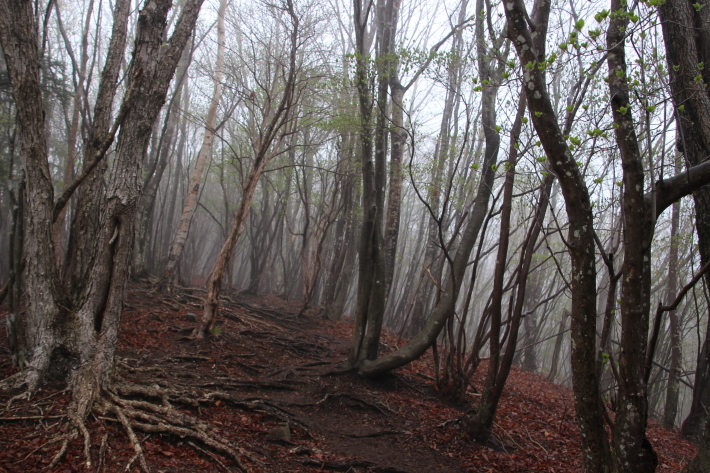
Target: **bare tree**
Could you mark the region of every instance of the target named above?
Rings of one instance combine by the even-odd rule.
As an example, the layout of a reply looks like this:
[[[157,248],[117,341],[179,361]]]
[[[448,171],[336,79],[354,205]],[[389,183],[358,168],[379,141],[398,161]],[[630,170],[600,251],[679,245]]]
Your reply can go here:
[[[135,46],[127,78],[127,92],[113,129],[121,124],[114,160],[92,248],[92,256],[86,278],[75,292],[67,292],[61,283],[52,238],[52,225],[62,207],[56,208],[53,200],[54,190],[50,178],[40,77],[39,42],[33,1],[0,2],[0,39],[8,68],[18,113],[17,120],[21,131],[21,156],[27,179],[26,285],[28,294],[27,333],[28,368],[4,381],[3,385],[25,386],[27,395],[33,393],[46,375],[68,381],[73,394],[69,410],[70,423],[85,435],[86,446],[90,444],[84,421],[97,401],[110,402],[113,383],[114,357],[134,236],[134,216],[140,192],[140,171],[154,121],[165,100],[167,90],[184,47],[194,27],[202,2],[198,0],[186,1],[171,36],[165,40],[166,19],[173,2],[162,0],[148,0],[139,15]],[[125,15],[129,2],[117,2],[115,16],[118,36],[125,38]],[[94,129],[97,149],[104,154],[113,138],[104,129]],[[102,85],[110,96],[115,89],[115,64],[106,62],[103,79],[114,83]],[[109,55],[110,60],[120,60],[122,55]],[[78,432],[72,429],[65,444]],[[117,40],[116,45],[123,49],[123,41]],[[56,458],[63,455],[64,447]]]
[[[590,472],[619,471],[654,471],[655,455],[645,436],[647,413],[644,374],[648,328],[650,249],[656,217],[673,202],[706,182],[704,164],[690,171],[656,183],[650,194],[644,194],[644,175],[629,102],[625,55],[625,34],[629,20],[625,4],[613,0],[611,10],[615,13],[611,19],[607,37],[610,96],[617,143],[624,169],[623,186],[625,260],[622,282],[622,350],[620,364],[619,408],[613,427],[613,450],[609,447],[603,420],[604,416],[594,365],[596,305],[595,234],[588,189],[560,130],[542,73],[542,67],[535,67],[538,60],[524,5],[520,0],[506,0],[504,4],[509,30],[522,64],[533,64],[523,69],[523,81],[528,90],[528,104],[533,123],[562,189],[569,221],[569,232],[566,239],[572,261],[572,365],[576,412],[582,436],[585,470]],[[685,184],[678,185],[681,178],[686,178]]]
[[[285,137],[292,134],[295,126],[293,121],[294,109],[299,99],[299,94],[303,91],[297,87],[305,85],[300,82],[299,47],[301,39],[300,19],[291,0],[285,0],[281,8],[289,18],[290,25],[287,63],[278,65],[283,68],[280,74],[284,80],[280,87],[281,99],[276,103],[271,95],[275,88],[273,84],[269,90],[262,90],[267,96],[261,125],[259,129],[252,138],[252,145],[254,156],[252,166],[244,183],[238,209],[232,223],[227,239],[221,248],[207,282],[207,291],[203,304],[203,312],[198,325],[193,332],[193,336],[200,338],[209,335],[217,314],[222,283],[237,242],[243,232],[249,212],[250,205],[258,182],[268,163],[276,156],[283,152],[282,145]],[[273,105],[277,106],[271,111]]]
[[[207,113],[202,144],[190,178],[187,195],[184,200],[183,209],[174,238],[161,279],[158,285],[158,290],[162,292],[172,292],[176,268],[179,263],[183,248],[188,235],[193,216],[196,211],[201,183],[206,164],[212,150],[212,144],[215,132],[215,124],[217,112],[222,93],[222,88],[225,42],[225,19],[227,0],[221,0],[217,14],[217,49],[213,80],[213,93]]]

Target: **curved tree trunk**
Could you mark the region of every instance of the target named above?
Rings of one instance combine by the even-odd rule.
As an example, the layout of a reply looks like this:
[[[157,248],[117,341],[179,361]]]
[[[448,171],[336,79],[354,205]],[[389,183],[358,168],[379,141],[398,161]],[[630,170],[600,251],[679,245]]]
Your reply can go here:
[[[193,332],[193,337],[202,338],[209,335],[214,324],[219,304],[219,297],[221,292],[223,279],[230,261],[233,255],[236,244],[243,232],[251,203],[256,187],[268,160],[264,155],[261,160],[254,163],[244,187],[239,207],[233,221],[228,238],[222,246],[207,283],[207,292],[203,304],[203,313],[199,323]]]
[[[233,255],[235,246],[243,232],[251,203],[258,182],[266,166],[273,157],[281,152],[280,147],[285,135],[292,135],[292,129],[283,130],[292,124],[291,119],[296,98],[295,92],[298,80],[297,60],[300,31],[299,19],[291,0],[286,0],[286,11],[291,21],[291,30],[289,34],[289,63],[282,72],[284,79],[282,97],[274,112],[264,118],[265,122],[254,144],[255,158],[251,169],[244,185],[241,200],[227,239],[221,248],[206,285],[207,292],[203,301],[203,312],[199,322],[192,333],[192,337],[203,338],[209,335],[217,314],[223,278]]]

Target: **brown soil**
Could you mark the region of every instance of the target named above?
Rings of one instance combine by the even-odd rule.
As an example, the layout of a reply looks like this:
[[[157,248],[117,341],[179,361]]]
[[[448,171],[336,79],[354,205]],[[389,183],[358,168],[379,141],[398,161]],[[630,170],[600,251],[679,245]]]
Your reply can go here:
[[[187,338],[192,325],[189,314],[199,314],[200,296],[195,290],[172,297],[156,294],[141,286],[130,289],[123,320],[118,360],[126,379],[143,384],[178,388],[199,398],[210,392],[221,392],[211,404],[182,409],[211,423],[217,433],[253,455],[242,460],[255,472],[313,472],[324,471],[363,472],[580,472],[581,456],[570,389],[545,382],[540,376],[513,369],[498,414],[489,445],[479,445],[464,438],[456,422],[465,408],[444,401],[435,388],[429,355],[394,374],[372,381],[351,373],[332,375],[346,357],[352,328],[348,322],[331,323],[310,315],[295,319],[296,307],[275,298],[259,299],[240,296],[233,301],[225,301],[219,326],[211,340],[197,341]],[[30,401],[16,403],[0,414],[0,472],[44,472],[59,448],[58,440],[67,428],[63,413],[69,399],[61,385],[45,385]],[[63,462],[53,472],[101,471],[106,472],[141,471],[125,433],[112,415],[95,413],[86,422],[92,437],[93,470],[87,469],[80,439],[73,441]],[[152,472],[237,471],[234,463],[199,444],[176,437],[137,433]],[[659,471],[677,471],[695,454],[695,446],[678,438],[677,432],[650,425],[649,437],[660,457]],[[13,373],[6,346],[6,337],[0,333],[0,375]],[[383,336],[383,351],[395,349],[398,341],[390,335]],[[6,403],[13,393],[0,393],[0,403]],[[471,392],[470,401],[475,402],[476,394]]]

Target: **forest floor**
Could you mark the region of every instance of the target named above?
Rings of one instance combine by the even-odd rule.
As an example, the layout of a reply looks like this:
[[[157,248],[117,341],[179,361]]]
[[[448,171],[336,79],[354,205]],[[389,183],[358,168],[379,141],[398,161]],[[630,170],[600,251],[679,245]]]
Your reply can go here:
[[[171,297],[153,293],[145,286],[130,287],[119,340],[118,361],[125,378],[148,385],[177,386],[186,391],[228,393],[208,405],[182,409],[212,424],[216,432],[252,455],[241,460],[255,472],[319,472],[323,471],[416,473],[439,472],[580,472],[581,454],[571,390],[545,381],[543,377],[513,368],[499,408],[490,442],[484,446],[464,438],[457,422],[467,407],[446,402],[434,386],[431,354],[380,380],[367,380],[353,374],[330,375],[347,356],[352,327],[349,321],[331,322],[308,315],[296,319],[296,307],[276,298],[255,298],[241,295],[223,304],[218,328],[211,340],[192,340],[187,337],[200,306],[200,292],[191,289]],[[59,384],[44,386],[31,400],[13,403],[10,409],[0,412],[0,472],[46,472],[60,445],[59,439],[67,427],[63,415],[70,396]],[[238,471],[232,461],[195,442],[179,438],[136,432],[151,471],[165,473]],[[92,439],[93,471],[110,472],[140,471],[128,438],[114,416],[95,413],[86,422]],[[695,446],[652,422],[647,435],[659,455],[659,471],[679,471],[695,453]],[[71,443],[65,458],[53,472],[87,472],[80,438]],[[0,376],[13,373],[4,333],[0,333]],[[383,335],[383,351],[391,351],[400,343],[395,336]],[[480,387],[486,365],[482,365],[472,383]],[[0,393],[0,406],[6,405],[11,393]],[[469,401],[475,402],[477,393],[469,392]]]

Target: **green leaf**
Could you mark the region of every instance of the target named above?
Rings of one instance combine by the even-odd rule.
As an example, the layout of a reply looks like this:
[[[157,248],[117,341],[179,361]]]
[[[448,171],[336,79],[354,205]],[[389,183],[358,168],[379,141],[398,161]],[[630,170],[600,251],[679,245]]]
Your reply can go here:
[[[603,182],[603,178],[602,177],[598,177],[593,180],[593,182],[598,184]]]
[[[584,26],[585,23],[583,19],[579,19],[575,24],[575,26],[574,26],[576,30],[581,31]]]
[[[609,11],[607,10],[603,10],[599,12],[594,16],[594,17],[597,22],[600,23],[606,19],[609,14]]]

